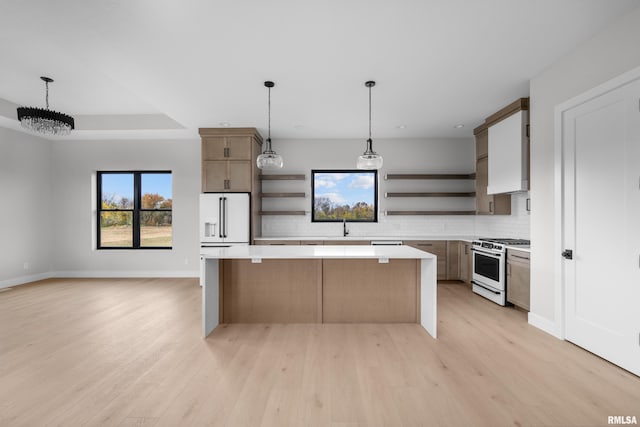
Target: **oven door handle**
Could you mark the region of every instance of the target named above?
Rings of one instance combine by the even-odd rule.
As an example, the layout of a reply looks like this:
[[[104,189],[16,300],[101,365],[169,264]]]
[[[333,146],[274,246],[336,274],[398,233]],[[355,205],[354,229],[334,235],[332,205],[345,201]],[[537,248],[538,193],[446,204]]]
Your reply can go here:
[[[500,292],[491,289],[484,285],[472,280],[471,282],[472,284],[480,287],[496,295],[500,295]]]
[[[472,248],[472,251],[477,252],[484,255],[498,259],[502,258],[501,257],[501,255],[495,253],[483,251],[475,248]]]

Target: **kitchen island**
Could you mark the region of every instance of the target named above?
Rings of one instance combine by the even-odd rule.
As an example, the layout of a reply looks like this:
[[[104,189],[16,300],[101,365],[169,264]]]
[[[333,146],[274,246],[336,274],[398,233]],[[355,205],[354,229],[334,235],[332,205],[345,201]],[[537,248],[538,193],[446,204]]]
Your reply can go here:
[[[205,338],[220,323],[420,323],[434,339],[436,335],[437,294],[436,273],[437,259],[435,255],[406,246],[354,246],[348,245],[326,246],[238,246],[222,248],[201,248],[202,319]]]

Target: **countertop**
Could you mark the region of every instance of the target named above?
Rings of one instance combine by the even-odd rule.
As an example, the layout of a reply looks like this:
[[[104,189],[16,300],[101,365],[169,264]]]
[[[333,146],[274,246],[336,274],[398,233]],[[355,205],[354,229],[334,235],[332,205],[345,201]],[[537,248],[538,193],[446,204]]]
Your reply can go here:
[[[239,246],[215,248],[201,248],[201,256],[206,259],[250,259],[254,260],[269,259],[436,259],[435,255],[407,246],[386,246],[344,245],[304,246],[258,246],[249,245],[245,246]]]
[[[293,240],[297,241],[316,240],[332,240],[347,241],[351,240],[356,241],[368,240],[395,241],[401,240],[402,241],[437,240],[457,240],[469,242],[477,238],[473,236],[458,236],[450,235],[448,236],[349,236],[345,237],[341,236],[297,236],[275,237],[256,237],[255,240],[258,241],[264,240],[287,241]]]
[[[516,250],[530,253],[531,251],[530,246],[515,246],[505,245],[506,249],[509,250]]]

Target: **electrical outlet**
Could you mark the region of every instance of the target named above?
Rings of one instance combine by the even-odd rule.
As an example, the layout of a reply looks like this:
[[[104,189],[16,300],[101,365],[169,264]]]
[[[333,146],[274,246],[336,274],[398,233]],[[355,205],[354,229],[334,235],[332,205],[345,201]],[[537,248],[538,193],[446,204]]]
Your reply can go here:
[[[187,265],[189,264],[189,259],[187,258],[184,259],[184,264]]]
[[[29,264],[28,262],[24,262],[23,264],[23,268],[24,270],[28,270],[29,268]]]

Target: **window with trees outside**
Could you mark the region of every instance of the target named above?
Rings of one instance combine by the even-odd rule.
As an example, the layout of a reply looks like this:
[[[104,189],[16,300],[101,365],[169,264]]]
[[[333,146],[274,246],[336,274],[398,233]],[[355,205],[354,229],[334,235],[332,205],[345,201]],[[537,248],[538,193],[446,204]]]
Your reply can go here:
[[[378,195],[376,170],[311,170],[312,198],[312,222],[336,222],[340,221],[357,222],[377,222],[377,201]]]
[[[97,231],[97,249],[172,249],[172,175],[170,171],[97,171],[97,218],[98,222]]]

